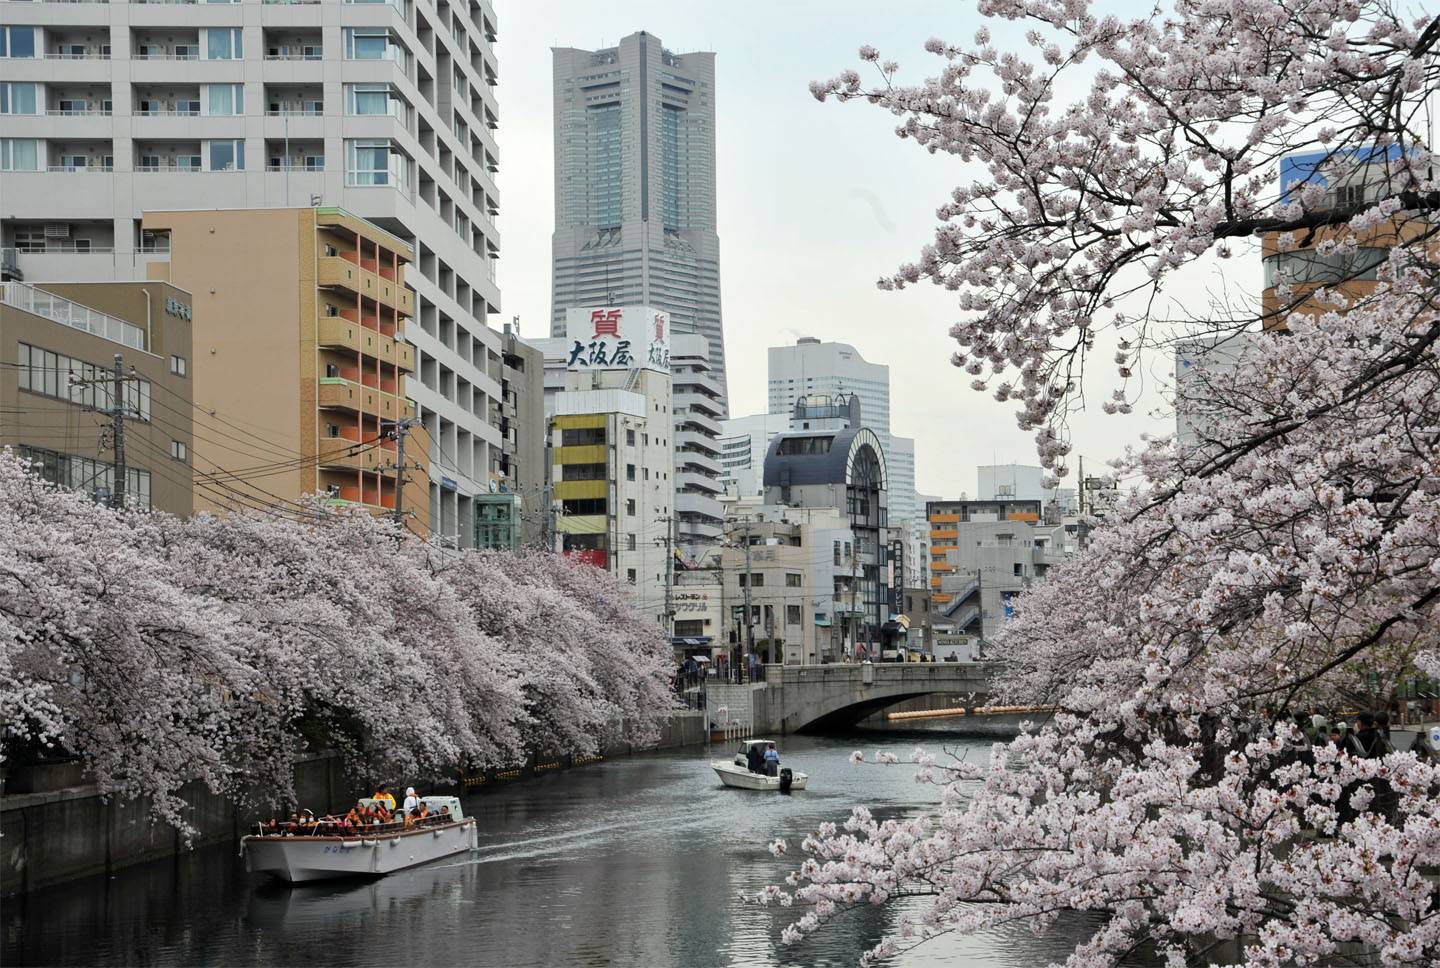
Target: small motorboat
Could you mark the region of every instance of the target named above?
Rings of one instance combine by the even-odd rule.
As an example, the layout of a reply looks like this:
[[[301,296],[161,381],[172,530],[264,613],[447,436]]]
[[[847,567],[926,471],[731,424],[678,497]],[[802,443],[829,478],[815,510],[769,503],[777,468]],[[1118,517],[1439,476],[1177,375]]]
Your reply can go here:
[[[728,787],[760,791],[769,791],[786,793],[805,789],[808,781],[808,774],[781,767],[776,776],[753,773],[748,769],[748,752],[753,747],[767,748],[771,741],[764,739],[748,739],[741,741],[739,749],[732,761],[712,761],[712,767],[723,784]]]
[[[381,876],[474,849],[477,845],[476,819],[465,817],[458,798],[446,796],[421,797],[433,814],[440,814],[442,807],[448,808],[448,816],[428,819],[408,828],[401,823],[365,827],[353,833],[304,835],[261,832],[241,838],[241,849],[248,871],[268,873],[292,884],[346,877]]]

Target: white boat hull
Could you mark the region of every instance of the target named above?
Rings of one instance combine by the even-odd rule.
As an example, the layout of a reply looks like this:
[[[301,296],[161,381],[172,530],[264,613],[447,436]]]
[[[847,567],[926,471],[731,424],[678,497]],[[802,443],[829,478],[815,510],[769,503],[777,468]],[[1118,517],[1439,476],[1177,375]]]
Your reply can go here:
[[[472,817],[458,823],[401,831],[388,832],[374,836],[337,837],[333,836],[247,836],[241,840],[248,871],[269,873],[292,884],[337,878],[379,876],[471,850],[476,846],[476,825]]]
[[[712,767],[725,786],[741,789],[778,792],[780,788],[781,778],[752,773],[747,769],[726,761],[712,761]],[[790,790],[795,791],[805,790],[808,779],[807,774],[800,772],[793,772]]]

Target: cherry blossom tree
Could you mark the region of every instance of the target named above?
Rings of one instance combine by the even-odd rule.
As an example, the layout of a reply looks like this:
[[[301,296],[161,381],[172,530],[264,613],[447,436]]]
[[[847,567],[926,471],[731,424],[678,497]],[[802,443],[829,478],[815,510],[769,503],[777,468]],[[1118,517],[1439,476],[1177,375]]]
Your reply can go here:
[[[554,556],[463,555],[454,561],[367,514],[312,513],[295,520],[274,514],[200,515],[184,520],[157,513],[115,512],[37,478],[7,450],[0,463],[0,720],[6,745],[39,744],[77,754],[104,792],[150,798],[157,815],[185,830],[183,785],[198,780],[217,793],[283,802],[293,797],[291,763],[317,731],[345,753],[352,769],[382,775],[439,776],[455,768],[512,765],[530,752],[592,753],[626,718],[647,738],[669,709],[661,635],[628,602],[610,576]],[[613,674],[628,655],[627,676]]]
[[[1310,711],[1382,706],[1400,676],[1440,673],[1440,289],[1430,157],[1419,113],[1435,85],[1440,20],[1366,0],[1194,0],[1134,21],[1094,15],[1085,0],[980,0],[982,14],[1030,21],[1032,55],[995,49],[983,28],[971,48],[931,41],[944,69],[920,87],[896,86],[897,67],[862,49],[880,73],[871,88],[854,71],[814,88],[818,97],[865,98],[901,116],[900,135],[984,168],[943,207],[935,244],[884,284],[902,286],[927,277],[960,293],[957,362],[1002,399],[1014,397],[1048,467],[1063,472],[1065,414],[1082,403],[1085,359],[1103,330],[1119,341],[1122,379],[1176,332],[1156,310],[1177,270],[1200,258],[1229,257],[1239,241],[1264,232],[1268,252],[1312,249],[1341,263],[1364,246],[1389,250],[1373,281],[1354,273],[1321,286],[1281,280],[1249,314],[1200,322],[1210,333],[1246,331],[1231,360],[1186,391],[1185,406],[1202,417],[1194,440],[1155,439],[1116,463],[1139,483],[1079,556],[1019,599],[1017,617],[999,635],[1001,701],[1053,706],[1057,712],[981,763],[943,763],[917,750],[921,778],[942,785],[939,807],[925,817],[880,821],[864,809],[804,840],[801,868],[759,900],[808,908],[785,934],[796,942],[852,906],[925,896],[867,961],[948,931],[977,931],[1017,919],[1042,930],[1075,911],[1101,919],[1067,963],[1109,967],[1144,949],[1175,965],[1440,964],[1440,767],[1406,749],[1367,757],[1305,739],[1295,725]],[[1321,148],[1334,192],[1308,177],[1280,195],[1276,168],[1286,154]],[[1123,388],[1108,409],[1130,405]]]

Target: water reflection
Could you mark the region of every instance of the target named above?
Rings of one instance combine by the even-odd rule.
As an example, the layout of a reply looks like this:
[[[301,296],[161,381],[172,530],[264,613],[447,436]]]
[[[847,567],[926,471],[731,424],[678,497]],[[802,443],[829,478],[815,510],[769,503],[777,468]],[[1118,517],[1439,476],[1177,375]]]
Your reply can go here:
[[[455,964],[487,966],[812,966],[851,965],[893,925],[900,910],[865,909],[801,946],[782,946],[778,934],[796,911],[743,906],[737,895],[780,881],[795,862],[771,857],[765,846],[778,835],[795,843],[821,821],[843,819],[853,804],[866,803],[881,817],[909,814],[934,803],[934,789],[913,783],[912,768],[852,768],[845,759],[858,742],[905,753],[916,738],[889,734],[863,738],[787,737],[781,749],[786,763],[812,774],[812,789],[787,797],[722,788],[702,756],[694,753],[640,757],[538,778],[465,803],[481,819],[481,849],[470,856],[368,882],[288,887],[247,874],[230,848],[204,850],[180,861],[134,868],[7,902],[2,920],[4,965],[179,965],[237,963],[298,965]],[[902,958],[904,966],[1034,966],[1061,957],[1085,931],[1076,924],[1038,940],[1021,927],[972,939],[944,939]],[[989,742],[951,742],[985,756]]]

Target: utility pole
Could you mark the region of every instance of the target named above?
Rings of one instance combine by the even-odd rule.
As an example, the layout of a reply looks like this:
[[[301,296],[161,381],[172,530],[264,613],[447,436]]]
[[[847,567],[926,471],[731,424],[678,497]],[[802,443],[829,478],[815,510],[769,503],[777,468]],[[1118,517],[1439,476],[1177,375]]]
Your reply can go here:
[[[124,402],[125,379],[124,379],[121,354],[114,354],[112,396],[110,411],[115,461],[112,495],[112,507],[124,509],[127,474],[125,451]]]
[[[852,537],[850,562],[851,566],[850,600],[851,656],[854,657],[855,647],[858,643],[858,627],[856,606],[857,584],[857,563],[859,551],[859,538],[858,531],[852,529]]]
[[[754,644],[752,610],[751,583],[752,574],[750,532],[750,522],[748,516],[744,521],[744,544],[745,566],[744,580],[741,584],[743,592],[747,649],[750,655],[754,655]]]
[[[403,490],[406,479],[406,469],[405,446],[407,437],[414,422],[409,418],[403,418],[396,422],[394,428],[390,433],[397,442],[396,483],[395,506],[393,514],[394,521],[403,526]]]
[[[664,608],[664,626],[668,638],[674,638],[674,625],[673,618],[675,614],[673,594],[674,582],[674,556],[675,518],[673,514],[656,520],[666,523],[666,533],[664,541],[666,552],[666,574]]]

